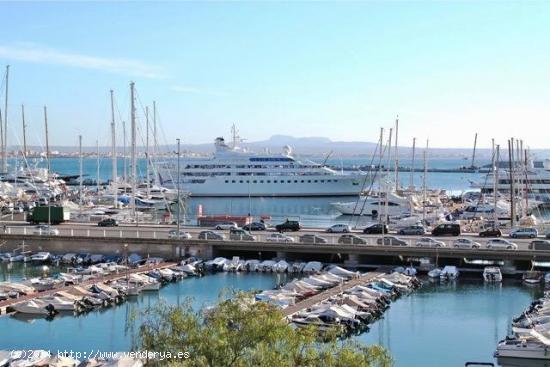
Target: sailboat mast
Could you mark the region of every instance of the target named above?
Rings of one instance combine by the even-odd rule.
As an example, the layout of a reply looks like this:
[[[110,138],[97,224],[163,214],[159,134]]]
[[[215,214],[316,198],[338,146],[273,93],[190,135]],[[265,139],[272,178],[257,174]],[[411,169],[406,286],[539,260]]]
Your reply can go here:
[[[416,139],[414,136],[413,140],[412,149],[412,160],[410,174],[410,187],[411,191],[414,186],[414,180],[415,162],[415,155],[416,143]]]
[[[426,213],[427,191],[427,178],[428,168],[427,157],[429,145],[429,141],[427,138],[426,143],[426,148],[423,153],[424,163],[423,187],[423,223],[425,226],[426,217]]]
[[[147,198],[151,197],[150,196],[150,191],[149,170],[149,109],[147,105],[145,110],[146,120],[146,154],[145,152],[146,160],[146,186]]]
[[[384,128],[380,128],[380,148],[378,166],[378,214],[379,220],[380,220],[382,213],[382,204],[380,194],[381,196],[382,189],[381,168],[381,164],[383,157],[383,142]]]
[[[475,158],[476,154],[477,142],[478,133],[475,133],[474,143],[474,147],[472,157],[471,168],[473,169],[475,166]]]
[[[118,191],[117,182],[117,165],[116,142],[116,128],[115,124],[114,103],[114,99],[113,90],[110,90],[111,110],[111,128],[112,150],[112,182],[111,182],[113,189],[113,204],[116,209],[118,201],[117,196]]]
[[[399,188],[399,165],[398,144],[398,136],[399,122],[399,118],[397,115],[395,123],[395,159],[394,157],[395,165],[395,190],[397,191]]]
[[[48,107],[44,106],[44,115],[45,129],[45,133],[46,153],[46,157],[48,173],[50,170],[50,156],[49,151],[50,153],[49,146],[49,142],[48,125],[47,112],[47,108]]]
[[[80,214],[82,211],[82,204],[83,184],[83,164],[82,143],[82,135],[79,135],[79,179],[80,177],[79,184],[79,204]]]
[[[385,197],[384,206],[385,204],[384,213],[384,222],[382,223],[387,223],[388,217],[388,197],[390,189],[391,189],[389,183],[391,160],[391,152],[393,132],[393,128],[390,128],[389,132],[388,143],[388,147],[387,152],[388,150],[387,165],[387,175],[386,180],[387,178],[387,183],[385,187]]]
[[[156,101],[153,101],[153,155],[156,156],[157,151],[158,147],[157,132],[157,116]]]
[[[4,118],[3,139],[3,143],[2,166],[2,172],[7,172],[7,138],[8,116],[8,106],[9,84],[9,70],[10,66],[8,64],[6,67],[6,86],[5,95]]]
[[[514,144],[513,139],[512,137],[508,142],[509,158],[509,167],[510,173],[509,171],[510,179],[510,202],[511,224],[511,228],[515,227],[514,226],[515,220],[515,197],[514,186],[513,159],[514,159],[513,154],[513,149]]]
[[[137,175],[136,158],[136,127],[135,104],[135,83],[131,81],[130,86],[131,112],[131,176],[132,189],[131,202],[131,207],[133,212],[134,218],[136,215],[136,198],[135,200],[136,192]]]
[[[498,221],[497,209],[498,193],[497,187],[498,183],[499,168],[500,150],[500,145],[497,144],[496,147],[496,151],[495,151],[493,168],[494,170],[493,186],[494,208],[494,225],[495,227]]]
[[[96,152],[97,156],[96,167],[96,185],[97,193],[99,196],[100,186],[100,182],[99,184],[100,178],[99,179],[100,174],[100,170],[99,168],[100,162],[100,157],[99,144],[99,140],[96,140]]]
[[[125,121],[122,121],[123,133],[123,180],[125,184],[128,182],[127,169],[127,143],[126,136],[127,138],[126,131],[126,125]]]
[[[26,167],[27,165],[26,152],[27,154],[26,134],[26,129],[25,114],[24,105],[21,105],[22,116],[22,120],[23,140],[23,166]]]

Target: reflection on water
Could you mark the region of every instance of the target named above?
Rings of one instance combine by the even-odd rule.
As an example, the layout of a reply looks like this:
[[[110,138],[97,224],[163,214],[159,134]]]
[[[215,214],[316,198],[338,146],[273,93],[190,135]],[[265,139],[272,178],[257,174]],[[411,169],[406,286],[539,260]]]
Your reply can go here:
[[[396,360],[396,366],[463,366],[467,361],[494,362],[493,355],[498,342],[511,332],[511,321],[534,299],[541,295],[541,288],[524,288],[520,282],[507,281],[502,284],[485,284],[480,280],[471,280],[461,279],[455,282],[443,283],[426,281],[423,287],[417,292],[396,301],[380,321],[373,325],[369,333],[357,337],[358,340],[368,343],[378,343],[388,348]]]
[[[60,349],[71,349],[75,351],[87,351],[91,348],[104,351],[122,351],[130,349],[139,324],[139,317],[140,311],[153,306],[162,298],[171,304],[182,304],[190,299],[195,308],[214,303],[223,289],[240,289],[244,290],[261,289],[270,289],[276,285],[287,281],[285,274],[251,274],[219,273],[201,278],[187,278],[179,282],[170,284],[162,288],[160,292],[144,292],[139,297],[129,298],[127,302],[114,306],[95,310],[91,312],[78,315],[62,314],[56,315],[52,320],[41,318],[4,316],[0,317],[0,350],[21,349],[49,349],[53,351]]]

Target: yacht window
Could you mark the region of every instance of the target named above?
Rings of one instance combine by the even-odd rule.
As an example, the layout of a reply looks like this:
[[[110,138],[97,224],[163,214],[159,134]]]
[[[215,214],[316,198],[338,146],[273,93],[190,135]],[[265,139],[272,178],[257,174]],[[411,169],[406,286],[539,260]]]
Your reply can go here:
[[[324,183],[326,181],[324,180],[320,180],[321,183]]]
[[[301,180],[301,183],[304,183],[304,180]]]
[[[287,183],[291,183],[293,181],[289,180],[288,179]]]
[[[243,183],[243,180],[240,180],[239,183]]]
[[[296,180],[294,180],[294,183],[298,183],[298,181]]]
[[[274,180],[274,183],[278,183],[278,181],[276,180]]]
[[[309,183],[311,183],[311,180],[306,181]]]
[[[264,181],[262,180],[260,180],[260,183],[264,183]]]
[[[253,183],[257,183],[257,181],[255,180],[253,180]]]
[[[236,181],[234,180],[232,180],[232,183],[236,183]]]
[[[314,183],[317,183],[318,181],[319,180],[314,180]]]
[[[246,183],[250,183],[249,179],[248,181],[247,179]]]
[[[225,183],[229,183],[229,181],[227,180],[225,180]]]
[[[267,183],[271,183],[271,180],[267,180]]]

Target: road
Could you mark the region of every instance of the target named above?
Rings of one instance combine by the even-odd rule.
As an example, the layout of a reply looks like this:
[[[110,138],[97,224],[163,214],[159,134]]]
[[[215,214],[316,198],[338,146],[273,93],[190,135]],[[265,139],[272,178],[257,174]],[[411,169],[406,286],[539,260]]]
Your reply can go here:
[[[139,226],[133,225],[121,225],[117,227],[99,227],[94,223],[65,223],[55,227],[61,236],[96,237],[106,237],[125,238],[129,240],[133,238],[148,239],[168,239],[170,230],[176,227],[172,225],[154,225],[140,224]],[[285,234],[293,238],[295,242],[300,242],[300,237],[304,234],[316,234],[326,239],[329,244],[338,244],[338,240],[342,234],[335,234],[327,233],[322,229],[307,228],[297,232],[287,232]],[[5,233],[10,234],[23,234],[28,235],[35,234],[36,229],[34,225],[29,225],[25,222],[10,222],[0,223],[0,225],[5,225]],[[196,239],[201,231],[210,230],[224,235],[226,239],[229,239],[229,230],[214,230],[209,228],[185,226],[180,228],[185,231],[190,233],[192,238]],[[367,246],[377,246],[377,240],[383,236],[379,235],[366,235],[357,229],[350,232],[365,240]],[[271,235],[275,231],[269,230],[267,231],[256,231],[251,233],[258,242],[266,242],[267,237]],[[488,239],[482,238],[474,234],[464,234],[459,238],[468,238],[480,244],[485,249]],[[503,237],[518,245],[519,250],[527,250],[528,246],[532,239],[512,239]],[[425,236],[397,236],[399,238],[407,242],[407,246],[415,246],[420,237],[431,237],[429,234]],[[453,243],[458,237],[436,237],[436,239],[445,243],[446,247],[453,247]],[[397,235],[391,233],[385,236],[395,236]]]

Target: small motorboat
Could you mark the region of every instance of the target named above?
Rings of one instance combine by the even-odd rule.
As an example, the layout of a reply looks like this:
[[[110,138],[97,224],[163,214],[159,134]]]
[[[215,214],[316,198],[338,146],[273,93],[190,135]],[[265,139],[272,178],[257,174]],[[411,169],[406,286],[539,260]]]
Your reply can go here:
[[[459,275],[459,272],[456,266],[445,266],[441,272],[440,276],[440,280],[445,281],[449,281],[457,279]]]
[[[531,270],[526,272],[523,275],[523,282],[527,284],[538,284],[542,283],[544,276],[544,274],[540,271]]]
[[[483,278],[485,282],[494,283],[498,283],[502,282],[502,275],[499,267],[489,266],[484,268],[483,274]]]
[[[439,279],[442,272],[443,271],[439,268],[434,268],[428,272],[428,277],[432,279]]]

